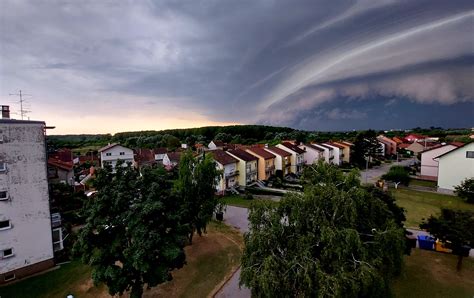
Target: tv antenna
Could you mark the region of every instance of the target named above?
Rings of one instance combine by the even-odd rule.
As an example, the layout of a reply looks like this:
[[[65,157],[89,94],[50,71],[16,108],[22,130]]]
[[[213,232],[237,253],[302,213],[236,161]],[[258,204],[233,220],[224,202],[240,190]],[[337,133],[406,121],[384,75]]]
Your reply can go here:
[[[33,95],[29,94],[22,93],[22,90],[19,90],[18,93],[12,94],[11,93],[8,95],[13,96],[19,96],[19,102],[17,103],[20,103],[20,115],[22,120],[26,117],[27,113],[31,112],[29,111],[24,109],[24,104],[26,104],[27,103],[25,99],[22,97],[27,96],[31,96]]]

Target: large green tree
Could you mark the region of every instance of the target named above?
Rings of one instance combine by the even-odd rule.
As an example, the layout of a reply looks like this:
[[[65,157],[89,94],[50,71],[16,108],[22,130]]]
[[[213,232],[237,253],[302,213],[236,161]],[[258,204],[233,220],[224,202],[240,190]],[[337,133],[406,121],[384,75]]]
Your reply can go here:
[[[109,167],[98,171],[94,184],[98,191],[97,196],[89,201],[84,208],[86,223],[80,233],[74,249],[84,262],[92,266],[92,279],[97,283],[101,282],[107,284],[110,295],[121,294],[129,290],[131,297],[141,297],[144,284],[152,287],[171,279],[171,270],[182,267],[185,261],[185,256],[183,248],[186,243],[187,229],[182,223],[178,199],[173,195],[172,184],[168,181],[164,170],[147,168],[140,173],[130,166],[124,167],[118,165],[114,174]]]
[[[440,216],[431,216],[419,226],[444,242],[450,242],[454,253],[458,255],[457,271],[461,270],[463,257],[463,246],[474,246],[474,212],[470,211],[443,209],[442,208]]]
[[[178,178],[175,185],[176,192],[179,197],[183,216],[184,223],[188,226],[188,237],[189,243],[192,243],[193,236],[196,231],[200,235],[206,231],[206,226],[212,218],[215,208],[217,204],[217,200],[215,196],[217,180],[221,174],[217,169],[214,160],[210,154],[206,154],[195,158],[189,149],[182,156],[179,163]]]
[[[390,198],[380,194],[374,189],[361,187],[357,171],[345,175],[333,165],[319,163],[306,168],[303,176],[304,186],[304,194],[293,193],[282,199],[279,205],[267,203],[255,204],[249,209],[250,232],[245,235],[245,247],[242,260],[241,284],[251,288],[253,297],[385,297],[390,294],[390,279],[400,273],[404,248],[404,232],[402,227],[403,213]]]
[[[373,130],[366,131],[362,131],[358,133],[354,142],[354,146],[352,147],[351,158],[352,162],[359,166],[360,168],[364,168],[366,165],[366,161],[368,160],[370,161],[377,157],[380,152],[381,152],[380,145],[377,139],[377,133]]]

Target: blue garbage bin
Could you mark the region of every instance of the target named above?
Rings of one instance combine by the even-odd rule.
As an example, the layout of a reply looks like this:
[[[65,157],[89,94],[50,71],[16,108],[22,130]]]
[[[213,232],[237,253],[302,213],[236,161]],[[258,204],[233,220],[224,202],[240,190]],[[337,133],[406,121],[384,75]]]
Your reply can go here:
[[[433,237],[425,235],[418,235],[418,241],[420,250],[421,249],[430,250],[434,250],[434,246],[435,240]]]

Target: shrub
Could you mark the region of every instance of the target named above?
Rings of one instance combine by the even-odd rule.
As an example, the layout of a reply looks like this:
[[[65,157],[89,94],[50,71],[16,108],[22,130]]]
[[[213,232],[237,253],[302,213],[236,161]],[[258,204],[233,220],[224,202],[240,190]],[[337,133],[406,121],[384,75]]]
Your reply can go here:
[[[394,166],[390,168],[389,172],[382,176],[382,178],[386,180],[395,182],[399,182],[405,185],[408,185],[410,179],[408,171],[404,167],[400,166]]]
[[[471,179],[465,179],[460,185],[455,187],[455,193],[460,197],[466,201],[468,203],[474,204],[474,178],[469,178]]]

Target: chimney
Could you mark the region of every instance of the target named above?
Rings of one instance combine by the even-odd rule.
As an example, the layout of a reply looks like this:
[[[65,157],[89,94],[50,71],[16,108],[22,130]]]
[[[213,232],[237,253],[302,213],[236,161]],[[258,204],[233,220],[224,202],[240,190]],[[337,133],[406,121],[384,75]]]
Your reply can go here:
[[[5,105],[3,105],[1,106],[2,110],[2,119],[10,119],[10,113],[9,106]]]

